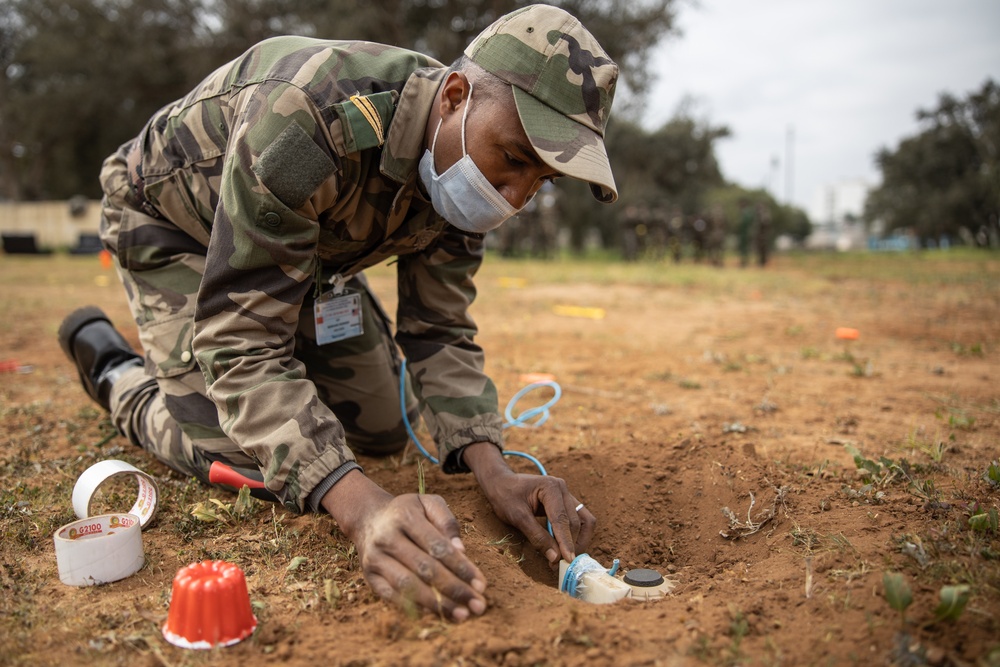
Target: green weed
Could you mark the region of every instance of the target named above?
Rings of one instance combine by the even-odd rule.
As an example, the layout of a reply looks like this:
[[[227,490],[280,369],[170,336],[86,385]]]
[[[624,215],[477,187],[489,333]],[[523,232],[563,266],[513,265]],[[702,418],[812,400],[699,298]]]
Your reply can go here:
[[[252,498],[249,487],[245,483],[240,490],[235,503],[231,504],[215,498],[211,498],[207,501],[198,502],[190,509],[190,515],[199,521],[207,523],[219,523],[228,524],[238,522],[254,515],[259,507],[259,503]]]
[[[995,507],[990,508],[988,511],[983,509],[978,503],[974,503],[970,510],[970,515],[968,519],[969,526],[974,532],[998,534],[1000,531],[1000,515]]]
[[[975,343],[970,345],[966,345],[959,342],[951,342],[951,350],[958,356],[983,357],[984,353],[983,345],[980,343]]]
[[[970,598],[971,588],[968,584],[944,585],[939,590],[939,603],[932,612],[934,618],[924,622],[922,626],[926,627],[945,621],[955,622],[960,618]],[[890,607],[900,613],[901,625],[905,630],[906,620],[906,611],[914,601],[912,591],[905,577],[900,573],[886,571],[883,575],[883,586],[885,598]]]
[[[948,447],[946,442],[937,437],[929,437],[925,434],[925,430],[921,425],[913,429],[907,436],[904,446],[912,451],[918,451],[925,454],[933,461],[937,464],[941,462]]]
[[[949,620],[956,622],[961,615],[969,599],[970,589],[968,585],[963,584],[952,586],[943,586],[939,592],[940,604],[934,609],[934,614],[937,621]]]
[[[1000,462],[994,461],[989,464],[989,465],[984,473],[983,478],[992,488],[1000,488]]]
[[[800,354],[801,358],[805,360],[812,359],[817,359],[821,357],[819,350],[814,347],[805,347],[800,350]]]
[[[748,622],[744,614],[733,604],[729,604],[729,610],[731,618],[728,631],[731,638],[731,643],[727,648],[728,654],[726,664],[734,665],[738,665],[742,663],[742,658],[741,645],[743,638],[747,636],[750,630]]]
[[[884,456],[879,457],[878,461],[865,458],[855,446],[845,444],[845,449],[851,454],[858,469],[865,471],[867,476],[875,487],[884,487],[899,481],[913,482],[912,472],[909,462],[905,459],[895,462]]]

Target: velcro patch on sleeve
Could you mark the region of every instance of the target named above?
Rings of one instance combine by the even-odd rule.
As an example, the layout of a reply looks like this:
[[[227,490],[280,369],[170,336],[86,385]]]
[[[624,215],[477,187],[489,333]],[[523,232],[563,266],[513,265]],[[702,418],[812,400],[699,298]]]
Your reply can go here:
[[[355,95],[347,101],[334,106],[335,110],[343,125],[345,145],[348,154],[382,146],[388,133],[389,125],[393,116],[398,95],[395,91],[387,91],[364,96]]]
[[[291,209],[299,209],[324,181],[336,171],[337,167],[334,161],[313,140],[299,124],[292,123],[262,152],[252,168],[263,184],[281,201]]]

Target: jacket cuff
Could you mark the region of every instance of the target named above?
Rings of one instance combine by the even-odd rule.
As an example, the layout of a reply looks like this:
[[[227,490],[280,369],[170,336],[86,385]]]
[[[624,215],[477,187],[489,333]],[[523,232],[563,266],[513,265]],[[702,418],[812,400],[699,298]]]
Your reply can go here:
[[[320,502],[327,492],[348,473],[354,470],[360,470],[363,474],[363,469],[359,464],[354,461],[347,461],[340,466],[318,484],[309,494],[307,498],[308,507],[314,512],[321,513],[324,511]]]
[[[442,465],[442,471],[448,474],[463,473],[472,472],[468,465],[464,462],[463,456],[464,448],[470,445],[463,445],[461,448],[453,450],[450,452]],[[503,452],[503,447],[497,443],[489,441],[500,451]],[[468,443],[471,445],[476,443]]]
[[[473,423],[450,434],[450,436],[438,443],[439,457],[443,472],[447,474],[464,473],[472,472],[470,468],[464,463],[460,454],[461,449],[468,445],[481,442],[488,442],[493,444],[503,451],[502,422],[499,415],[486,415],[477,423]]]

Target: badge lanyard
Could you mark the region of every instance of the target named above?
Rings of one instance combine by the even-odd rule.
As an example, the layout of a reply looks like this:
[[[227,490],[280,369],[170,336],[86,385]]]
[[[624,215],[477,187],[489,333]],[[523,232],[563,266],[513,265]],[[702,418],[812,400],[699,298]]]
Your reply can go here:
[[[333,288],[319,296],[314,303],[314,314],[317,345],[323,345],[359,336],[363,333],[362,304],[360,291],[345,286],[348,277],[339,274],[330,278]]]

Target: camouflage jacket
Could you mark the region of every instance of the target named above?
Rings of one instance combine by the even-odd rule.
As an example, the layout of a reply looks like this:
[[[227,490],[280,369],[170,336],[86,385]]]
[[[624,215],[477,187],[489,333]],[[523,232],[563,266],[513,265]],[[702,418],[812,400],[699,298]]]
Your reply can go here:
[[[162,108],[144,129],[142,163],[146,199],[170,222],[189,234],[206,253],[206,269],[199,292],[192,347],[227,435],[258,462],[270,487],[291,507],[304,511],[310,492],[354,459],[336,415],[318,400],[316,389],[292,354],[301,306],[319,276],[352,273],[398,255],[399,302],[396,338],[410,362],[410,374],[447,473],[462,469],[454,450],[476,441],[502,443],[495,385],[483,374],[483,352],[473,341],[476,328],[467,311],[476,294],[472,279],[482,260],[483,242],[445,223],[418,190],[417,168],[432,100],[446,71],[439,63],[415,52],[371,43],[324,41],[299,37],[269,39],[213,73],[185,98]]]

